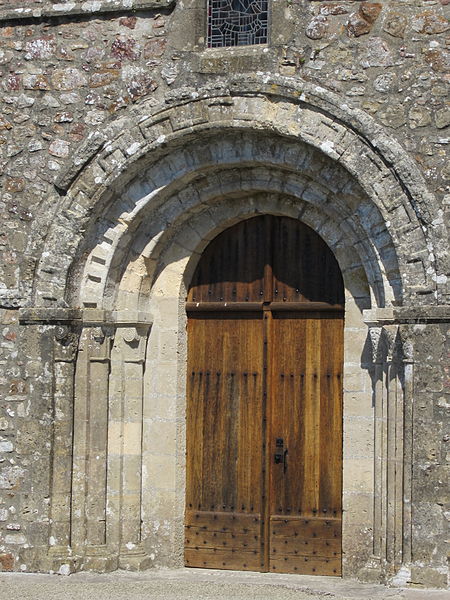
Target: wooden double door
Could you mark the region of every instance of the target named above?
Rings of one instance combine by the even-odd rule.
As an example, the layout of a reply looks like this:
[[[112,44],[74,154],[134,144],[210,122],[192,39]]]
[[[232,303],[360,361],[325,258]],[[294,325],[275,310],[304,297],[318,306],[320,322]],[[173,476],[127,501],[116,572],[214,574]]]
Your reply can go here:
[[[332,575],[341,575],[342,418],[343,309],[344,297],[341,273],[333,254],[317,234],[298,220],[267,215],[246,220],[225,231],[212,241],[203,254],[193,278],[188,297],[187,472],[185,527],[185,564],[194,567]]]

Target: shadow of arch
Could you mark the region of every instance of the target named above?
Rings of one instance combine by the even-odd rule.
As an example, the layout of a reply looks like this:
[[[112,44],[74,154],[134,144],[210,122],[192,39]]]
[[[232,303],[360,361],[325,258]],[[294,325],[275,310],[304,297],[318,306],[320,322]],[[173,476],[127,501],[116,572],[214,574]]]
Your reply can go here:
[[[129,261],[134,261],[153,238],[151,260],[155,262],[163,241],[167,243],[182,221],[192,213],[201,210],[222,196],[247,202],[251,193],[269,192],[285,193],[287,197],[296,197],[304,200],[295,211],[294,218],[301,218],[300,212],[308,212],[313,205],[323,212],[323,220],[338,221],[343,233],[352,239],[360,254],[365,255],[364,264],[373,287],[378,306],[385,306],[391,296],[396,303],[401,303],[402,286],[395,254],[388,253],[383,268],[383,252],[392,245],[389,233],[384,229],[382,216],[368,202],[356,183],[339,167],[323,157],[305,155],[297,148],[294,156],[292,143],[285,152],[276,152],[280,147],[280,140],[274,140],[272,147],[273,155],[279,159],[270,163],[266,145],[266,163],[257,154],[252,161],[221,164],[217,156],[214,166],[211,155],[206,166],[196,156],[196,146],[191,147],[191,168],[177,179],[165,183],[162,179],[155,183],[153,175],[157,169],[160,174],[168,171],[164,162],[156,164],[151,172],[146,171],[127,188],[116,190],[113,201],[87,233],[85,243],[79,252],[80,256],[97,243],[98,255],[95,246],[91,253],[91,263],[95,266],[106,262],[102,255],[109,251],[112,257],[108,265],[108,283],[103,283],[107,297],[112,298]],[[223,146],[216,142],[216,154],[223,157],[231,144],[231,139],[226,139]],[[384,278],[389,280],[393,290],[386,296],[383,286],[378,285]],[[288,156],[290,161],[301,156],[302,172],[295,172],[295,164],[289,165]],[[84,279],[101,279],[85,270]],[[74,283],[67,299],[79,289],[79,283]],[[251,139],[246,141],[251,150],[248,154],[254,154]],[[78,282],[81,277],[80,269],[77,277],[69,277],[74,282]],[[177,151],[171,155],[171,161],[177,161]],[[373,231],[377,232],[375,240],[370,239]],[[315,163],[317,181],[313,180]],[[145,251],[146,260],[150,258],[150,252]],[[312,169],[311,173],[305,166],[306,162]],[[321,227],[326,230],[326,224],[320,223]],[[377,250],[378,239],[382,246]],[[97,294],[96,302],[101,301]],[[120,238],[120,243],[113,241]]]
[[[151,287],[161,271],[167,266],[166,259],[160,257],[171,247],[171,260],[175,262],[182,260],[191,254],[194,262],[211,239],[221,231],[239,220],[248,218],[264,212],[282,216],[290,216],[304,222],[316,231],[332,249],[337,258],[345,279],[345,273],[363,269],[371,285],[374,302],[380,307],[386,303],[385,276],[380,268],[376,250],[355,224],[345,223],[345,228],[340,228],[332,216],[321,207],[313,206],[300,198],[294,198],[285,194],[275,193],[279,186],[273,185],[273,192],[262,191],[257,187],[253,189],[247,184],[244,191],[239,190],[225,196],[213,196],[195,210],[183,212],[173,221],[168,229],[156,219],[146,219],[147,225],[142,229],[136,230],[133,246],[126,257],[118,255],[114,263],[114,269],[121,269],[126,278],[126,265],[141,256],[145,257],[147,273]],[[200,218],[203,212],[212,227],[210,231],[202,232],[200,240],[193,220]],[[211,223],[211,214],[222,210],[228,214],[220,225]],[[276,185],[277,177],[273,173],[272,183]],[[111,284],[111,290],[115,287],[120,278]],[[248,173],[248,184],[252,178],[252,173]],[[193,241],[187,240],[190,232]]]
[[[253,301],[260,301],[267,295],[268,289],[264,294],[264,274],[268,267],[274,279],[273,300],[283,301],[324,302],[333,305],[344,304],[342,275],[335,257],[321,237],[301,221],[290,218],[261,215],[245,219],[217,235],[206,247],[198,264],[189,287],[190,291],[189,297],[191,302],[246,301],[251,297]],[[234,284],[230,297],[230,284]],[[223,293],[227,293],[227,297],[223,299]]]
[[[371,291],[366,274],[367,268],[355,249],[355,245],[338,231],[337,226],[319,211],[285,196],[254,191],[249,193],[251,204],[244,197],[230,198],[218,198],[206,206],[204,211],[193,212],[174,223],[170,232],[162,232],[157,238],[156,244],[151,240],[145,248],[140,247],[134,258],[138,264],[139,281],[133,286],[133,268],[130,268],[129,276],[125,276],[121,289],[115,301],[119,308],[129,307],[130,295],[127,290],[141,286],[140,293],[133,295],[136,300],[135,309],[144,310],[148,305],[152,290],[161,274],[173,265],[185,264],[183,279],[182,290],[169,290],[168,294],[184,297],[202,253],[214,237],[238,222],[263,214],[291,217],[303,222],[320,235],[335,255],[346,287],[362,310],[371,306]],[[382,296],[382,289],[374,289],[374,299]],[[372,287],[382,285],[382,278],[377,282],[372,281]],[[188,241],[192,244],[192,248],[185,247]],[[142,261],[137,257],[142,255]],[[145,275],[141,276],[144,269]]]

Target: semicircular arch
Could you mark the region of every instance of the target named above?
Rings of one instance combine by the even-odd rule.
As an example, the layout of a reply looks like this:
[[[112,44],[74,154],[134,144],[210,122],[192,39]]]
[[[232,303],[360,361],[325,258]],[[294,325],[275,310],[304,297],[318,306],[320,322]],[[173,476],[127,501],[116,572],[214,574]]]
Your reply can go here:
[[[393,140],[389,142],[381,128],[363,114],[345,109],[335,97],[313,86],[289,80],[273,82],[271,86],[260,81],[257,94],[255,87],[238,79],[230,84],[172,99],[169,106],[153,108],[151,115],[141,115],[148,107],[141,106],[139,119],[135,115],[135,126],[121,132],[101,147],[74,179],[74,167],[58,182],[61,187],[68,186],[68,193],[47,237],[48,244],[62,236],[67,241],[57,261],[45,250],[38,269],[35,290],[35,304],[46,304],[59,295],[48,290],[53,286],[59,290],[67,288],[68,270],[98,242],[91,234],[101,235],[101,229],[109,230],[103,218],[112,206],[122,206],[122,214],[131,215],[153,195],[153,205],[166,194],[192,180],[198,181],[201,172],[215,170],[220,163],[242,167],[246,161],[246,151],[251,157],[251,165],[265,165],[268,171],[279,167],[323,184],[328,175],[330,182],[338,169],[346,173],[350,193],[356,186],[367,199],[367,222],[371,223],[374,210],[382,217],[381,236],[386,236],[385,254],[393,254],[401,275],[402,303],[415,291],[436,288],[435,265],[430,250],[428,206],[434,201],[418,173]],[[123,189],[136,192],[134,199],[127,192],[127,199],[135,206],[123,206]],[[150,174],[146,179],[153,184],[136,191],[143,181],[139,176],[143,171]],[[196,139],[203,148],[195,153],[189,152]],[[378,219],[368,237],[378,237]],[[256,156],[253,138],[263,140]],[[122,224],[129,232],[137,227],[137,222]],[[231,143],[231,137],[247,136],[241,143]],[[73,162],[79,166],[83,162],[79,155]],[[230,131],[228,145],[225,138]],[[411,246],[416,249],[411,257]]]

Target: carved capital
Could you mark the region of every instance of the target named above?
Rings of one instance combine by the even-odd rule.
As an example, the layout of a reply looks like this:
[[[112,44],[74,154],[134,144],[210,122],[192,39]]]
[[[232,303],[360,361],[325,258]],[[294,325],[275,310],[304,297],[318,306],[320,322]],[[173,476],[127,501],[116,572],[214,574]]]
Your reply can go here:
[[[372,356],[373,362],[380,364],[393,361],[399,353],[400,346],[398,332],[399,328],[398,325],[385,325],[381,326],[373,325],[369,329],[369,338],[371,342]]]
[[[82,336],[82,342],[80,345],[88,358],[90,360],[99,361],[110,360],[111,339],[113,334],[112,328],[105,326],[98,326],[88,327],[83,328],[81,338]]]
[[[125,327],[121,329],[123,340],[130,346],[139,342],[140,338],[140,336],[138,332],[136,327]]]
[[[404,362],[414,362],[414,336],[411,325],[405,325],[400,325],[398,329],[399,341],[400,339],[402,357]]]
[[[79,337],[79,333],[75,331],[68,325],[60,325],[54,328],[54,357],[56,361],[65,362],[71,362],[75,360],[78,347]]]
[[[149,327],[136,325],[138,326],[118,327],[116,330],[114,345],[114,349],[119,352],[125,362],[143,362],[145,358],[146,343],[149,329]]]
[[[398,334],[398,325],[387,325],[383,327],[383,330],[386,342],[386,361],[391,362],[397,355],[399,347]]]
[[[102,345],[105,340],[106,335],[102,327],[98,326],[99,327],[95,327],[91,328],[91,339],[99,345]]]
[[[374,363],[381,363],[384,361],[385,351],[385,345],[383,339],[383,327],[379,326],[371,326],[369,329],[369,338],[371,343],[372,359]]]

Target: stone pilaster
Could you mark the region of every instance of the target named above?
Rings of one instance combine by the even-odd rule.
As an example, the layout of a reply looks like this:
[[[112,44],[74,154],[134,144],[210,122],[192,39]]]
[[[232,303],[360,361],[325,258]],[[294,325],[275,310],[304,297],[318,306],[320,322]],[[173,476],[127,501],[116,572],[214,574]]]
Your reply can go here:
[[[411,582],[440,587],[445,585],[447,571],[445,550],[441,541],[445,525],[444,506],[449,493],[444,483],[446,470],[444,454],[447,437],[444,432],[445,411],[448,407],[445,386],[445,370],[448,366],[448,351],[445,346],[448,335],[448,311],[445,307],[403,308],[390,310],[366,311],[365,319],[370,328],[375,373],[374,398],[376,413],[375,437],[376,443],[374,545],[374,556],[379,558],[385,578],[395,585],[406,585]]]
[[[109,554],[106,545],[106,491],[107,469],[108,394],[109,388],[110,354],[114,331],[110,327],[103,325],[82,327],[75,377],[74,422],[78,425],[74,428],[72,490],[72,548],[75,553],[84,557],[84,568],[97,568],[103,566],[102,561],[110,561]]]
[[[50,465],[48,533],[46,551],[40,551],[39,563],[42,569],[51,569],[65,574],[80,569],[107,571],[120,567],[132,569],[144,567],[149,563],[141,544],[142,430],[143,379],[147,339],[151,324],[149,314],[62,309],[23,309],[21,322],[42,331],[40,347],[46,347],[46,359],[50,369],[47,391],[52,427],[49,443]]]
[[[374,524],[373,551],[374,557],[380,564],[385,577],[391,577],[403,562],[404,516],[403,511],[404,467],[404,407],[405,401],[404,370],[398,324],[392,321],[384,322],[380,320],[369,323],[369,337],[371,344],[374,376],[373,381],[373,393],[375,414],[374,431],[375,448],[374,457]]]
[[[54,328],[53,358],[53,403],[52,407],[53,419],[51,479],[50,529],[49,534],[49,556],[55,560],[53,566],[58,568],[58,559],[66,560],[71,540],[71,486],[73,431],[73,404],[75,363],[78,349],[79,335],[73,328],[67,325],[59,325]]]
[[[114,344],[112,349],[109,406],[108,453],[108,542],[119,549],[119,567],[127,569],[135,569],[144,568],[148,562],[141,545],[142,445],[143,393],[143,384],[145,357],[149,327],[145,325],[128,326],[124,325],[116,329]]]

